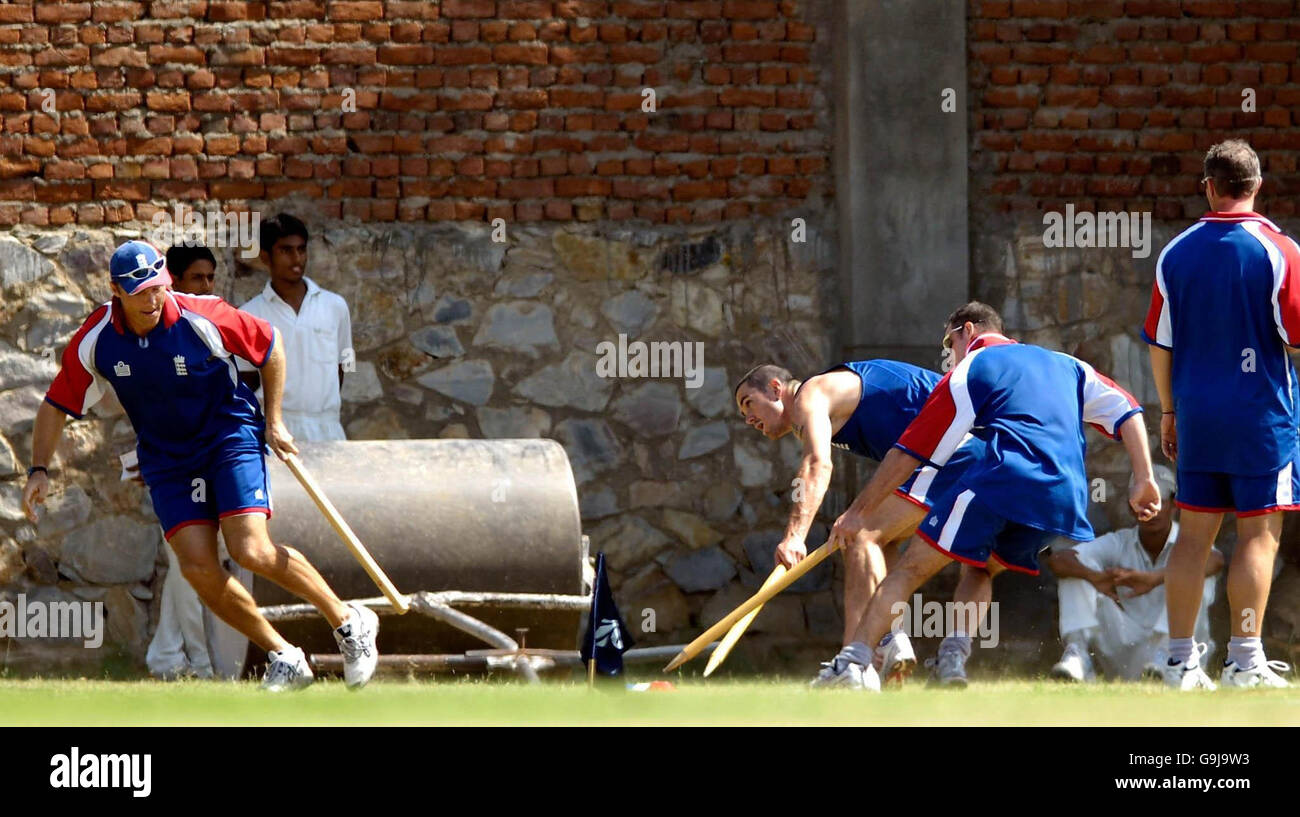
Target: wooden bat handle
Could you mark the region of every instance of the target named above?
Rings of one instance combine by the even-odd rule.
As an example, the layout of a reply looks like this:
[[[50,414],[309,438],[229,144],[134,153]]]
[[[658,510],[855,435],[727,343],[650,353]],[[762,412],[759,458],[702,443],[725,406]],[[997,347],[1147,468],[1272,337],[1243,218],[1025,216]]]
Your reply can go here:
[[[809,571],[839,548],[827,542],[809,554],[779,579],[767,585],[689,644],[665,667],[664,671],[668,672],[693,658],[715,639],[726,632],[730,627],[750,612],[758,608]]]
[[[708,678],[721,664],[727,657],[736,644],[761,611],[763,605],[759,605],[734,624],[711,654],[703,675]],[[778,581],[787,571],[785,565],[778,563],[760,588],[765,589]]]
[[[300,483],[337,534],[388,600],[392,608],[400,614],[404,614],[410,610],[409,599],[399,592],[313,478],[294,454],[286,454],[283,459],[286,465]]]

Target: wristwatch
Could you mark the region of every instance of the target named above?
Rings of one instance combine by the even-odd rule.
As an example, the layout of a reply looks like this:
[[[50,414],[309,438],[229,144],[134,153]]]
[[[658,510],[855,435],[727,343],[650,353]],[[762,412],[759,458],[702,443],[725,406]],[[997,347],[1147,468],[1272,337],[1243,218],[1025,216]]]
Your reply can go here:
[[[35,472],[40,472],[45,473],[48,477],[48,470],[46,466],[33,465],[27,468],[25,473],[29,479]]]

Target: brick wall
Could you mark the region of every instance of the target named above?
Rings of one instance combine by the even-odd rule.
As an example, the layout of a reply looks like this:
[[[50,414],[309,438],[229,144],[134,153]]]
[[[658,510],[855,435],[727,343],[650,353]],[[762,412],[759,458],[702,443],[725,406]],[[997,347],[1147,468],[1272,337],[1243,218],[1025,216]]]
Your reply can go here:
[[[108,224],[148,218],[174,200],[310,199],[316,217],[388,221],[504,218],[510,221],[627,220],[686,225],[778,213],[830,192],[826,55],[813,56],[826,35],[797,0],[521,0],[210,2],[18,2],[0,2],[0,225]],[[645,87],[656,90],[656,112],[642,112]]]
[[[968,20],[972,213],[1040,211],[1074,203],[1077,209],[1152,211],[1157,221],[1196,218],[1207,208],[1195,187],[1205,149],[1230,135],[1247,139],[1260,154],[1266,179],[1260,209],[1277,219],[1297,215],[1300,202],[1300,60],[1300,5],[1289,0],[980,0],[972,4]],[[1255,90],[1255,112],[1243,112],[1243,90]]]

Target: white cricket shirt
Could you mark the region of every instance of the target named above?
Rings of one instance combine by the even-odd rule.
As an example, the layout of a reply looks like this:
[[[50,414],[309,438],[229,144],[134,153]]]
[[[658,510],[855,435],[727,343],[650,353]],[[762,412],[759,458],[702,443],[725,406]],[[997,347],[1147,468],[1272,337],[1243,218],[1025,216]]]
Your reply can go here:
[[[269,282],[261,293],[243,305],[241,309],[274,325],[280,332],[286,355],[286,372],[282,408],[286,415],[326,416],[337,422],[341,404],[338,372],[352,346],[351,320],[348,305],[341,296],[320,287],[308,277],[303,277],[308,289],[298,313],[276,293]]]

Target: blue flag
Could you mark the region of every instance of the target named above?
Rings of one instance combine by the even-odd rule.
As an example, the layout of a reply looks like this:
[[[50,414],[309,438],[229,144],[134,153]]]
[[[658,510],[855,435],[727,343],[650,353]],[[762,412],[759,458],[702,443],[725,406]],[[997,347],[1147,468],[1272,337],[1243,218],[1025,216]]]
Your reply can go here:
[[[599,552],[597,558],[591,608],[586,632],[581,649],[581,656],[585,667],[594,656],[596,663],[597,675],[616,676],[623,672],[623,653],[634,645],[630,632],[624,623],[614,601],[606,573],[604,553]]]

